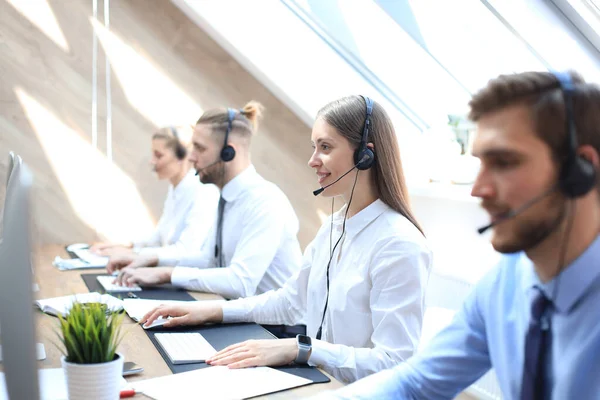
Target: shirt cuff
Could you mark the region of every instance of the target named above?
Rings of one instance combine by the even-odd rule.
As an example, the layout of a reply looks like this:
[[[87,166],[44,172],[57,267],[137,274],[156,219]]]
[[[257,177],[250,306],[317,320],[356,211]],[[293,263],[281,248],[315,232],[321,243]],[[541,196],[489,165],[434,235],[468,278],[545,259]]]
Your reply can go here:
[[[248,303],[242,300],[244,299],[228,301],[222,304],[223,320],[224,323],[244,322],[248,322],[248,316],[249,312],[247,304]]]
[[[330,368],[334,367],[337,364],[336,361],[337,346],[322,340],[312,339],[312,349],[310,357],[308,362],[311,366],[324,367],[326,366]]]
[[[173,269],[171,277],[171,284],[180,287],[187,287],[190,281],[196,278],[199,271],[197,268],[189,267],[180,267],[178,266]]]
[[[148,247],[139,249],[138,254],[143,255],[156,255],[159,261],[158,264],[160,266],[173,266],[178,264],[178,252],[176,248],[168,247]]]

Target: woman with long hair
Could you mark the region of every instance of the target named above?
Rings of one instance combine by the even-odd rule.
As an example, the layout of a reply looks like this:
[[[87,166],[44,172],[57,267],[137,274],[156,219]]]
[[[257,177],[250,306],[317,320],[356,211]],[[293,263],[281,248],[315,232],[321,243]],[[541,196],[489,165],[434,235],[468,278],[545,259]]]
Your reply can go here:
[[[193,250],[201,248],[213,223],[217,208],[219,193],[215,185],[206,185],[199,182],[188,158],[191,148],[191,127],[180,127],[170,126],[159,129],[152,135],[151,148],[152,152],[151,165],[153,171],[159,180],[168,180],[169,184],[167,196],[165,200],[162,214],[155,229],[140,237],[125,243],[100,242],[93,245],[90,250],[101,255],[112,255],[131,251],[144,254],[160,254],[164,256],[180,250]]]
[[[330,103],[320,110],[312,130],[313,153],[308,164],[315,170],[322,195],[331,198],[340,197],[346,204],[323,225],[305,252],[301,270],[280,289],[244,299],[219,303],[196,302],[179,306],[163,305],[148,313],[144,318],[147,326],[160,316],[172,318],[163,326],[195,325],[207,323],[254,322],[262,324],[278,324],[293,325],[303,321],[307,327],[307,334],[288,339],[247,341],[225,348],[206,362],[212,365],[228,365],[233,368],[264,365],[271,366],[294,362],[315,365],[323,368],[341,381],[351,382],[397,364],[412,356],[418,345],[424,310],[424,297],[432,256],[423,233],[410,208],[396,135],[391,121],[382,107],[368,98],[360,96],[351,96]]]

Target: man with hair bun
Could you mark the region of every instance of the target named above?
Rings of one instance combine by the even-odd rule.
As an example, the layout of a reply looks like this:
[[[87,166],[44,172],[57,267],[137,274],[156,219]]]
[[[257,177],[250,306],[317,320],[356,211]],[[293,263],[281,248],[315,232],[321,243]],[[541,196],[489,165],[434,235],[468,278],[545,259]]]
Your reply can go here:
[[[299,221],[287,197],[276,185],[266,180],[257,173],[250,160],[250,144],[262,112],[262,105],[252,100],[241,109],[219,108],[206,111],[199,119],[194,128],[190,160],[202,184],[215,184],[220,190],[219,208],[214,223],[202,248],[194,252],[184,251],[164,257],[153,255],[127,255],[112,257],[107,266],[108,272],[119,271],[117,283],[125,285],[155,285],[167,283],[190,290],[215,293],[229,299],[243,298],[278,288],[300,268],[301,250],[297,237]]]

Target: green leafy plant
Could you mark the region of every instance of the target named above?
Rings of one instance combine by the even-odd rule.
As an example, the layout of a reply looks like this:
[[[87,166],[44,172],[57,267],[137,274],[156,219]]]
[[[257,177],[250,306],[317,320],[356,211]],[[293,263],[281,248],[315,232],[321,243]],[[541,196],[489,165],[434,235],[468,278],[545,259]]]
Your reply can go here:
[[[67,317],[59,316],[60,322],[60,332],[57,333],[65,349],[60,349],[66,357],[66,361],[79,364],[92,364],[109,362],[114,360],[117,348],[122,338],[121,330],[124,314],[112,313],[107,314],[105,305],[98,303],[89,303],[83,304],[75,301]]]
[[[465,154],[470,151],[469,147],[469,143],[472,138],[472,133],[475,129],[475,125],[468,119],[466,115],[456,114],[448,114],[448,126],[452,129],[454,133],[455,139],[461,147],[461,154]]]

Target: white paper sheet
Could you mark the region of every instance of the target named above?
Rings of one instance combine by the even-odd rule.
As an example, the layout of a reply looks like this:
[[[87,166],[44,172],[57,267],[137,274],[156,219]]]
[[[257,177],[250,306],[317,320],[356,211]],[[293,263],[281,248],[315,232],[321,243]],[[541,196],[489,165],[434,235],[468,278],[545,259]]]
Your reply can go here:
[[[109,257],[104,256],[100,256],[91,252],[89,249],[81,249],[73,251],[73,252],[78,258],[87,263],[99,266],[106,266],[108,263]]]
[[[179,399],[179,400],[204,398],[213,400],[224,399],[222,400],[242,399],[305,385],[313,381],[267,367],[263,367],[239,369],[230,369],[224,366],[215,366],[183,373],[135,382],[131,385],[137,390],[143,391],[145,395],[157,400]]]
[[[63,271],[68,270],[91,269],[95,269],[102,268],[106,267],[106,263],[99,265],[91,264],[77,258],[73,259],[64,259],[58,256],[56,256],[52,264],[60,270]]]
[[[58,256],[54,260],[53,265],[62,270],[86,269],[91,268],[105,268],[108,262],[109,257],[98,255],[90,252],[88,244],[80,243],[68,245],[67,250],[72,252],[79,258],[71,259],[64,259]]]
[[[60,314],[64,316],[72,306],[74,301],[78,301],[81,303],[100,303],[105,304],[110,311],[119,311],[123,309],[123,303],[120,299],[108,294],[101,294],[97,292],[92,292],[66,296],[37,300],[33,303],[38,306],[43,312],[54,315]]]

